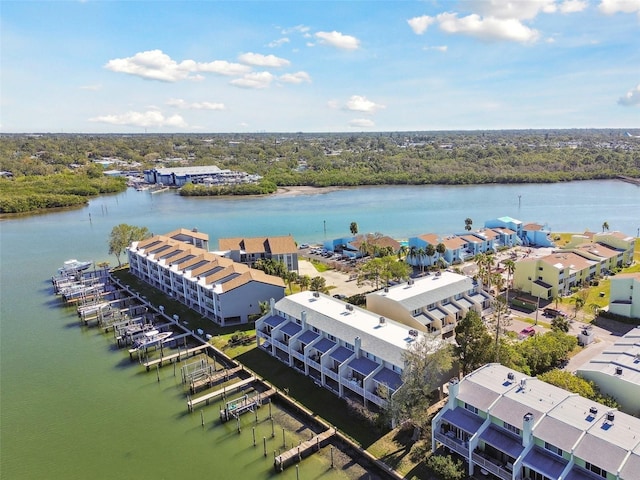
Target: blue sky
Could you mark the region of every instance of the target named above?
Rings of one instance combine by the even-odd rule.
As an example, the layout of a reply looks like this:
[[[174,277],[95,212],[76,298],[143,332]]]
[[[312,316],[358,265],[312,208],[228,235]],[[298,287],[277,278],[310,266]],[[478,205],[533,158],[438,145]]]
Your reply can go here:
[[[557,128],[640,128],[640,0],[511,0],[341,1],[56,1],[2,0],[0,23],[0,132],[104,133],[183,132],[330,132]]]

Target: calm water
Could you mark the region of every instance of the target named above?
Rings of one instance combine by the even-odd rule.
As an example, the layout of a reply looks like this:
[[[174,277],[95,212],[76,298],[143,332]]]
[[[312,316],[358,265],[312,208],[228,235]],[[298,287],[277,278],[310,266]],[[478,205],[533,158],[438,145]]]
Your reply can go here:
[[[269,437],[267,459],[252,443],[253,416],[243,417],[243,434],[237,435],[234,423],[217,424],[217,404],[204,408],[206,425],[203,429],[199,413],[187,414],[184,394],[170,367],[160,371],[161,380],[130,363],[127,355],[113,348],[110,338],[93,329],[80,328],[73,309],[61,309],[48,280],[66,258],[118,263],[107,255],[107,237],[114,224],[125,223],[146,226],[156,234],[182,227],[196,228],[210,235],[212,248],[216,248],[218,237],[293,234],[298,242],[311,242],[349,234],[349,224],[356,220],[362,233],[378,231],[400,238],[430,232],[445,234],[464,231],[464,219],[470,217],[479,228],[485,219],[507,215],[526,221],[545,223],[554,231],[599,231],[604,220],[612,229],[635,235],[640,227],[640,187],[616,181],[539,185],[443,187],[377,187],[342,190],[321,194],[240,199],[184,199],[171,193],[153,194],[131,190],[118,195],[96,199],[83,209],[0,221],[0,477],[9,479],[144,478],[272,478],[273,450],[279,448],[280,438],[270,439],[270,422],[260,422],[256,428],[257,438]],[[328,470],[328,460],[315,456],[300,464],[300,478],[345,478],[341,471]],[[297,478],[293,466],[277,478]],[[263,421],[267,409],[260,409],[259,418]]]

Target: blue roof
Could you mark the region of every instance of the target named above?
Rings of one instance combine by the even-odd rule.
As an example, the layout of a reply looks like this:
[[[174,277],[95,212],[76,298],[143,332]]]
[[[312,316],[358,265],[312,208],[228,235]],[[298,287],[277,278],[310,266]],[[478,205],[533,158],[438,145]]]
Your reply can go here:
[[[379,383],[387,386],[394,391],[398,389],[402,384],[401,375],[391,370],[385,367],[373,377]]]
[[[558,478],[566,466],[569,461],[561,459],[561,458],[550,453],[546,453],[537,448],[534,448],[524,457],[523,464],[530,466],[547,477],[552,478]]]
[[[263,322],[272,327],[275,327],[286,321],[286,319],[282,317],[278,316],[271,316],[263,320],[265,321]]]
[[[307,330],[299,337],[298,338],[299,341],[306,345],[310,344],[312,341],[316,339],[319,335],[311,330]]]
[[[524,449],[520,439],[516,439],[504,431],[504,432],[497,428],[490,425],[487,429],[482,432],[480,436],[484,441],[514,458],[518,458]]]
[[[456,407],[455,409],[446,411],[442,418],[450,424],[455,426],[463,430],[472,435],[478,431],[484,420],[480,417],[472,413],[461,407]]]
[[[365,376],[367,376],[375,370],[380,365],[365,357],[357,358],[352,360],[349,364],[350,367],[357,372]]]
[[[290,336],[293,336],[297,334],[302,328],[301,326],[294,322],[291,321],[282,327],[280,331]]]
[[[331,353],[330,356],[334,359],[341,363],[348,359],[349,357],[353,355],[354,352],[350,350],[345,347],[341,346]]]
[[[324,338],[314,345],[314,348],[323,353],[325,353],[329,350],[335,346],[335,342],[327,338]]]

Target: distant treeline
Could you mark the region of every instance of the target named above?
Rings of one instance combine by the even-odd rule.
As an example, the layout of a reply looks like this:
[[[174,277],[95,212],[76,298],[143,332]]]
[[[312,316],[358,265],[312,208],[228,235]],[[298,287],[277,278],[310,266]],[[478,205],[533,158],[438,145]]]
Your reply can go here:
[[[122,184],[110,179],[100,186],[94,182],[104,169],[96,161],[113,162],[107,168],[140,174],[146,168],[215,165],[220,168],[260,175],[264,179],[258,184],[216,187],[189,185],[182,189],[182,195],[247,195],[272,193],[279,186],[337,186],[425,184],[541,183],[614,178],[619,175],[640,178],[640,139],[627,136],[623,130],[524,130],[520,131],[435,132],[408,132],[341,134],[246,134],[88,135],[0,135],[0,171],[11,172],[11,176],[0,178],[1,211],[22,211],[81,203],[89,196],[125,188]],[[63,173],[79,177],[73,187],[53,180],[38,184],[34,178],[46,178]],[[31,190],[23,186],[27,198],[18,198],[14,183],[31,182]]]

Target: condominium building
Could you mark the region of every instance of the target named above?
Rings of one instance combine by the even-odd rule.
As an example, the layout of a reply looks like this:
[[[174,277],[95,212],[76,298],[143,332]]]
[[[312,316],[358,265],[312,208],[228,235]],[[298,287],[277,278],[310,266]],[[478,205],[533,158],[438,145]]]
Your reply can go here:
[[[482,290],[481,286],[469,277],[448,271],[441,271],[373,292],[366,295],[366,304],[367,310],[394,320],[410,328],[445,338],[453,336],[455,326],[467,313],[471,309],[475,310],[480,316],[491,308],[492,297]]]
[[[640,271],[633,273],[619,274],[610,278],[610,295],[609,312],[626,317],[640,319]]]
[[[193,242],[175,239],[190,236],[189,230],[178,230],[179,234],[156,235],[146,240],[134,242],[127,249],[130,268],[132,274],[222,326],[246,323],[253,317],[261,313],[260,304],[274,298],[279,299],[283,297],[285,285],[282,279],[225,258],[193,245]],[[209,241],[203,235],[193,231],[193,239],[199,242]]]
[[[256,321],[257,346],[284,363],[311,378],[319,385],[332,391],[340,397],[352,398],[368,405],[384,406],[402,384],[401,375],[404,368],[403,352],[415,342],[419,341],[423,334],[407,326],[318,292],[303,291],[272,302],[269,313]]]
[[[615,398],[625,412],[636,416],[640,415],[640,327],[636,327],[620,338],[612,345],[607,347],[600,353],[578,368],[577,373],[586,379],[594,382],[602,392]]]
[[[590,480],[598,479],[619,480],[635,480],[640,478],[640,419],[597,403],[534,378],[530,378],[499,364],[487,364],[458,381],[454,378],[449,384],[449,397],[447,403],[432,421],[432,451],[442,446],[462,456],[467,462],[469,474],[484,478],[508,480]]]
[[[253,266],[255,262],[261,259],[268,259],[276,261],[281,261],[289,271],[298,271],[298,256],[296,243],[292,236],[286,236],[243,238],[245,237],[219,239],[219,253],[238,262]]]

